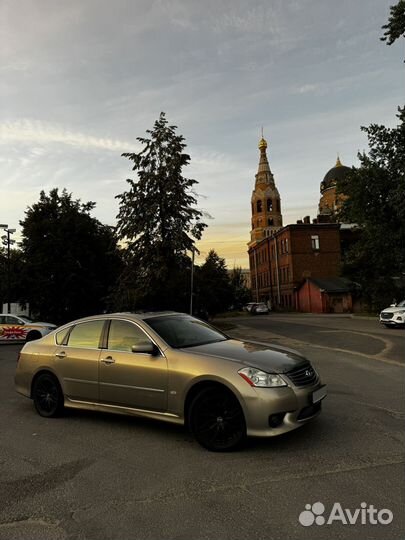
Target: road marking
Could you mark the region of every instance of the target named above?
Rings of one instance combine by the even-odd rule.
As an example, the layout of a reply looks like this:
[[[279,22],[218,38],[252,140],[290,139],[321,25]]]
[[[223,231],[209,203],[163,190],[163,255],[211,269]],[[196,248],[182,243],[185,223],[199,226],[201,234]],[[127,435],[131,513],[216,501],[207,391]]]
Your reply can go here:
[[[254,333],[263,333],[264,336],[255,337],[252,339],[268,343],[273,339],[282,339],[286,340],[294,345],[294,343],[303,344],[315,348],[350,354],[371,360],[376,360],[380,362],[404,368],[405,364],[401,362],[383,357],[382,355],[386,352],[387,348],[377,355],[372,355],[350,350],[341,348],[325,346],[301,340],[294,338],[290,338],[284,335],[277,334],[270,332],[265,332],[258,330],[254,330]],[[240,325],[238,325],[238,329],[252,334],[252,328]],[[234,336],[238,339],[245,339],[241,336]],[[230,331],[230,336],[234,331]],[[269,333],[272,337],[267,337]]]
[[[320,330],[319,333],[351,333],[357,335],[370,337],[370,338],[382,341],[385,347],[377,356],[379,355],[384,357],[393,349],[394,345],[393,343],[384,337],[359,331],[351,330],[343,330],[337,329],[335,330]]]

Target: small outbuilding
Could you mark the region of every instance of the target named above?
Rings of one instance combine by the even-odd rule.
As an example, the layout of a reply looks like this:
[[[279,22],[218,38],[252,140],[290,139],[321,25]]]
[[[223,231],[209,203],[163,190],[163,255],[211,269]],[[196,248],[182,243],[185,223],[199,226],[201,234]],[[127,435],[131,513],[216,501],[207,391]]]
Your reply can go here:
[[[331,278],[307,278],[297,290],[298,310],[302,312],[323,313],[349,313],[353,311],[353,303],[352,292],[357,285],[346,278],[337,277]]]

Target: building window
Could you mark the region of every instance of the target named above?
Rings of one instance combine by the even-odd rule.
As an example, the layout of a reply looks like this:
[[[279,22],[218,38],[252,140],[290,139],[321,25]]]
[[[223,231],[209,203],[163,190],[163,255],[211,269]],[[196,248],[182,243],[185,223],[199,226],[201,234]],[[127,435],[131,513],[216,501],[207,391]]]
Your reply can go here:
[[[319,236],[317,235],[312,235],[311,237],[311,241],[312,249],[315,250],[319,250],[320,248],[319,240]]]
[[[280,212],[280,200],[278,199],[277,198],[276,203],[277,212]]]
[[[268,226],[273,226],[274,222],[274,221],[272,218],[268,218]]]
[[[257,204],[257,212],[262,212],[262,201],[260,200],[258,200],[256,204]]]
[[[288,253],[289,251],[288,239],[285,239],[285,252]]]
[[[273,208],[272,200],[271,199],[267,199],[267,210],[268,212],[272,212]]]

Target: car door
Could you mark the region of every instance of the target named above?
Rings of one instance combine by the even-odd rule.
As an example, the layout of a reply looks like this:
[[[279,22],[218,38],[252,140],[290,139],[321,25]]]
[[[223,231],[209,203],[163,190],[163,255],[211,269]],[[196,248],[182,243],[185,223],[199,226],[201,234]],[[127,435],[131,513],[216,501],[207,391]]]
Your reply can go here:
[[[99,356],[100,358],[102,335],[105,322],[105,318],[78,323],[70,330],[61,332],[61,345],[56,346],[55,353],[54,368],[57,375],[62,382],[65,394],[69,399],[77,401],[98,402],[99,397],[98,384]]]
[[[9,342],[24,341],[26,337],[27,331],[24,325],[24,322],[17,317],[13,315],[6,315],[2,314],[4,315],[0,315],[0,340]]]
[[[151,343],[150,339],[141,327],[132,321],[116,319],[112,319],[109,326],[107,340],[107,347],[100,356],[99,381],[100,402],[104,403],[143,409],[163,411],[167,410],[167,363],[166,358],[156,347],[156,352],[152,354],[137,352],[132,352],[133,346],[139,345],[143,343]]]

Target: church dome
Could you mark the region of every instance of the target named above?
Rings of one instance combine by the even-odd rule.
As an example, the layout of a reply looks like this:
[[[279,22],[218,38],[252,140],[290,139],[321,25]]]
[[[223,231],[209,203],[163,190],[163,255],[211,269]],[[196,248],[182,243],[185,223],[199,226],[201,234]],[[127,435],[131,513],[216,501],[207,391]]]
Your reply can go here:
[[[344,166],[340,161],[339,156],[337,159],[336,165],[327,172],[321,184],[321,192],[331,187],[335,186],[337,181],[342,179],[346,177],[349,172],[351,171],[350,167]]]

